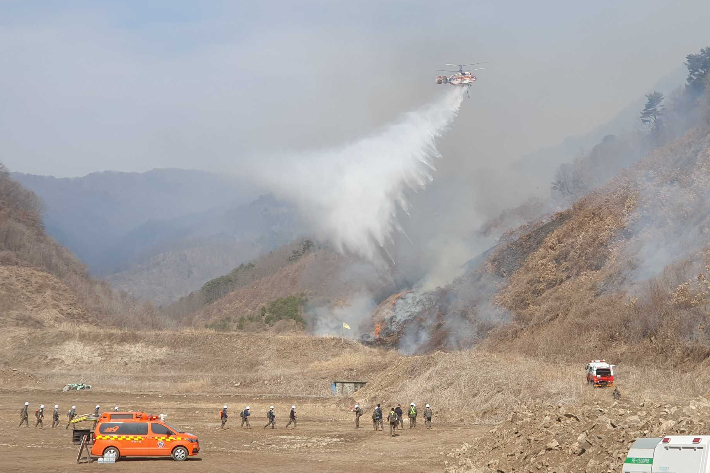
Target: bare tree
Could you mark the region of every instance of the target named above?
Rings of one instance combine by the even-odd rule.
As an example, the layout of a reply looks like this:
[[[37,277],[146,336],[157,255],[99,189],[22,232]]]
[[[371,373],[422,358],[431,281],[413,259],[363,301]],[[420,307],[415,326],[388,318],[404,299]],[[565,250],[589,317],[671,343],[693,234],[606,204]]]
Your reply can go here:
[[[558,168],[556,172],[555,177],[551,185],[551,190],[558,192],[564,196],[572,196],[574,193],[574,166],[570,163],[563,163]]]

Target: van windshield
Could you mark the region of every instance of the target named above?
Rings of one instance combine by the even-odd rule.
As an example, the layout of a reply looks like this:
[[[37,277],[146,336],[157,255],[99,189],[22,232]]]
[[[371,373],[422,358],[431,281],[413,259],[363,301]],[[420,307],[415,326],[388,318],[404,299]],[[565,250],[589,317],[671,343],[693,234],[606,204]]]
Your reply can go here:
[[[596,375],[599,376],[606,377],[611,376],[611,370],[608,368],[601,368],[596,370]]]
[[[175,432],[179,433],[183,433],[185,432],[177,428],[166,422],[163,422],[165,425]]]

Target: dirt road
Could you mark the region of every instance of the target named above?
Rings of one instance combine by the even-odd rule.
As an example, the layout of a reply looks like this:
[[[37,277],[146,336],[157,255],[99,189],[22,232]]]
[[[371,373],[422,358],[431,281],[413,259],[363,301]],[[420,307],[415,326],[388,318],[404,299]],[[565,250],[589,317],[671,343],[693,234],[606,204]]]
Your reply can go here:
[[[412,430],[406,428],[395,437],[390,437],[388,432],[374,432],[368,411],[361,419],[361,428],[356,431],[352,414],[333,398],[264,398],[211,395],[167,395],[94,392],[64,393],[55,391],[35,390],[24,393],[0,390],[0,429],[3,433],[0,443],[0,471],[28,472],[32,471],[57,472],[109,469],[113,471],[144,471],[147,467],[152,472],[193,471],[308,472],[357,471],[380,472],[390,471],[425,472],[443,471],[447,454],[464,442],[473,443],[474,438],[489,429],[484,427],[441,425],[435,422],[433,430],[425,430],[421,424]],[[98,402],[105,411],[117,406],[122,410],[139,410],[154,414],[168,414],[168,421],[200,437],[201,451],[198,457],[182,464],[166,459],[122,460],[114,465],[76,464],[77,447],[71,443],[71,433],[64,429],[67,409],[74,403],[79,413],[90,413]],[[252,407],[252,426],[250,430],[240,428],[239,411],[247,404]],[[276,406],[277,428],[264,430],[265,413],[270,403]],[[18,428],[20,409],[26,400],[30,402],[31,426]],[[41,402],[45,407],[45,429],[35,429],[32,415]],[[297,429],[284,429],[292,402],[296,403],[299,420]],[[230,406],[230,417],[225,430],[220,429],[218,413],[224,402]],[[58,429],[51,429],[51,414],[54,404],[60,404],[62,426]]]

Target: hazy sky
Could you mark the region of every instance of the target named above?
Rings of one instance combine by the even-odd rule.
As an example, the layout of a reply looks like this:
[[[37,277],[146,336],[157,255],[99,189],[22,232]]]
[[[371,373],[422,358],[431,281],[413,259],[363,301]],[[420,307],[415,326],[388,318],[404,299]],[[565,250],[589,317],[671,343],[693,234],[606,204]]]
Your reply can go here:
[[[99,170],[143,171],[156,167],[185,167],[238,172],[241,160],[275,151],[308,150],[350,142],[438,96],[444,87],[434,84],[435,72],[447,62],[488,61],[453,127],[440,147],[449,162],[474,168],[483,164],[508,162],[531,150],[558,142],[567,135],[585,132],[608,119],[683,61],[685,56],[709,44],[710,1],[646,0],[580,2],[560,1],[368,1],[253,1],[144,1],[0,1],[0,160],[14,171],[72,177]],[[442,164],[442,173],[453,165]]]

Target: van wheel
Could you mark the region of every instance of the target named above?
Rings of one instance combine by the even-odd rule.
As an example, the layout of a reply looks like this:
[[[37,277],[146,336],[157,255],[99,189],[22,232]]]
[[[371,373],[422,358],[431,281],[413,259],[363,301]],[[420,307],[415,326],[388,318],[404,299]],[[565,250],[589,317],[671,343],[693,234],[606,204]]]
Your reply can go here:
[[[115,447],[107,447],[103,452],[103,456],[112,455],[114,456],[117,461],[120,457],[120,453],[119,450]]]
[[[172,458],[176,461],[182,461],[186,460],[188,456],[188,452],[186,448],[181,446],[177,446],[172,452]]]

